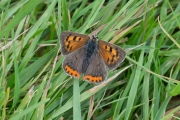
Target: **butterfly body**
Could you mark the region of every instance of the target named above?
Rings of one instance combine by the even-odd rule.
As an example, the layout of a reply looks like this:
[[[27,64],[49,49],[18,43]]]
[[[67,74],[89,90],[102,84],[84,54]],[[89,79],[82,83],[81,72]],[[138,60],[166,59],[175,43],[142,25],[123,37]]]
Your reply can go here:
[[[97,52],[98,52],[98,45],[96,40],[94,39],[96,38],[93,38],[89,40],[84,47],[84,49],[85,53],[83,58],[84,60],[83,59],[82,70],[81,69],[82,73],[85,73],[90,62],[91,58],[93,55],[94,54]]]
[[[68,32],[62,32],[60,36],[61,50],[62,54],[66,55],[65,59],[63,63],[63,67],[66,73],[71,76],[74,77],[80,78],[81,73],[82,74],[84,75],[83,80],[86,80],[92,83],[99,83],[105,80],[107,76],[107,68],[112,69],[116,68],[124,59],[126,54],[124,50],[114,45],[104,41],[100,40],[99,41],[95,35],[89,36],[77,33],[66,31]]]

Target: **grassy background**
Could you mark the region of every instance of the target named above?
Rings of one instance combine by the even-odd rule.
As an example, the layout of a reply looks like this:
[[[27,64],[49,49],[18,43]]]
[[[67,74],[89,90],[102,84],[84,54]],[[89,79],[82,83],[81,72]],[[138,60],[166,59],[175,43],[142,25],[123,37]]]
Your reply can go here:
[[[110,119],[117,120],[155,120],[180,119],[179,115],[180,105],[179,99],[180,87],[179,81],[180,77],[180,34],[179,30],[180,24],[180,4],[179,0],[98,0],[52,0],[21,0],[17,1],[9,0],[0,1],[0,64],[0,120],[11,120],[24,119],[31,120],[51,119],[58,120],[62,119],[87,120],[93,119],[100,120]],[[97,86],[84,81],[70,78],[63,70],[61,66],[64,58],[60,53],[60,47],[59,38],[62,31],[68,30],[85,34],[90,34],[91,32],[106,23],[105,27],[98,35],[99,39],[104,40],[122,47],[127,51],[126,59],[121,66],[114,71],[109,71],[108,77],[107,81]]]

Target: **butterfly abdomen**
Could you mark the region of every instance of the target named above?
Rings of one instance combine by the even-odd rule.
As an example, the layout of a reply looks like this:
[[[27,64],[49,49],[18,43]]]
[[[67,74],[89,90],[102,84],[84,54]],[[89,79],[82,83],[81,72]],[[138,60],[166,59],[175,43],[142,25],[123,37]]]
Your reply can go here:
[[[85,73],[90,62],[90,60],[93,54],[98,51],[98,46],[97,42],[93,40],[89,40],[89,43],[88,41],[85,47],[84,46],[85,52],[85,54],[82,66],[82,73]]]

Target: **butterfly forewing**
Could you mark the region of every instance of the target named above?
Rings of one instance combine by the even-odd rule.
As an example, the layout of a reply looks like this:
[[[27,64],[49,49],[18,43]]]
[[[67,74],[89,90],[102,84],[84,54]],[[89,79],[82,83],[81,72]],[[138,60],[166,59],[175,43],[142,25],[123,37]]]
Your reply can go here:
[[[116,69],[114,68],[118,67],[118,65],[124,61],[126,54],[126,52],[121,48],[117,46],[101,40],[98,41],[99,51],[104,61],[108,68],[112,70],[112,69]]]
[[[76,51],[71,53],[67,55],[66,55],[65,59],[63,63],[63,67],[66,73],[73,77],[75,77],[80,78],[83,61],[84,53],[84,48],[81,48],[77,50]]]
[[[61,50],[62,54],[65,55],[66,55],[84,46],[87,41],[89,40],[89,36],[77,33],[66,31],[67,32],[62,32],[60,36]]]
[[[97,53],[94,53],[90,60],[90,62],[86,71],[84,74],[84,78],[82,79],[86,80],[91,83],[100,83],[104,81],[106,79],[107,75],[107,71],[106,66],[99,52],[95,52]]]

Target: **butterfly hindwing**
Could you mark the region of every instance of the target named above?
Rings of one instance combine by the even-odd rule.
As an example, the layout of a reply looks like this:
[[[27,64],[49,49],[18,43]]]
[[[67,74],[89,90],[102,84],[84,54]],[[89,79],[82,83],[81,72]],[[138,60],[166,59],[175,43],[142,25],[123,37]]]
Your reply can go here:
[[[66,73],[73,77],[81,78],[80,77],[81,73],[83,72],[81,72],[83,61],[84,53],[84,49],[83,47],[79,49],[67,55],[66,55],[65,59],[63,63],[63,67]]]
[[[122,63],[125,58],[126,54],[126,52],[121,48],[117,46],[101,40],[98,41],[99,51],[105,63],[110,70],[115,69],[117,67],[118,67],[119,64]]]
[[[84,74],[84,78],[82,79],[89,81],[91,83],[100,83],[104,81],[106,79],[107,75],[107,71],[106,66],[103,60],[102,59],[102,58],[99,52],[95,52],[97,53],[94,53],[90,60],[90,62],[85,73]]]
[[[61,50],[62,54],[65,55],[66,55],[80,48],[85,45],[85,43],[89,40],[89,36],[77,33],[66,31],[67,32],[62,32],[60,36]]]

